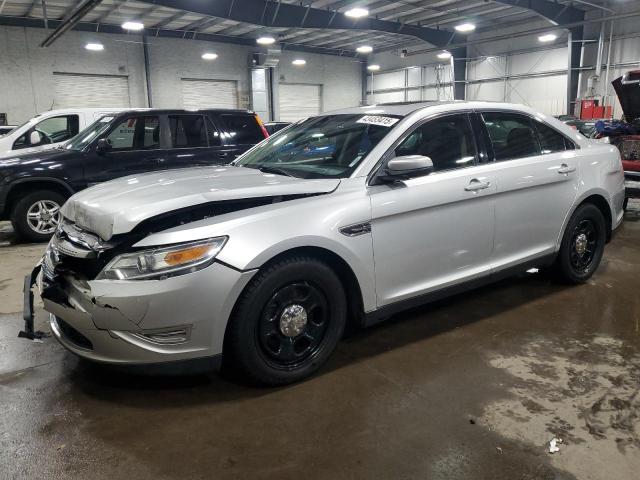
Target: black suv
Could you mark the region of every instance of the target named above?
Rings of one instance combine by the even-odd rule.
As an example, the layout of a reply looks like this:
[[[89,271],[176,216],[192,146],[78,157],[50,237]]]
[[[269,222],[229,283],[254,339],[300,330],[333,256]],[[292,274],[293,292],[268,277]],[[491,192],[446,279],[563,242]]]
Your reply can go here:
[[[26,241],[42,241],[48,239],[55,230],[60,216],[59,210],[67,198],[79,190],[118,177],[157,170],[206,165],[226,164],[269,135],[255,113],[245,110],[200,110],[196,111],[145,109],[127,111],[102,117],[58,149],[10,157],[0,160],[0,220],[10,219],[17,234]]]

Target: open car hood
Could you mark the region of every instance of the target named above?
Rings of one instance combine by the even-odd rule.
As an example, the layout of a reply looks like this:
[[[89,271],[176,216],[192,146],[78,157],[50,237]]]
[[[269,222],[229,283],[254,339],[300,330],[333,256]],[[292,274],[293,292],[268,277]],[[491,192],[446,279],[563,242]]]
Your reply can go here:
[[[624,76],[615,79],[612,83],[619,100],[627,122],[633,123],[640,118],[640,70],[627,72]]]
[[[63,216],[82,228],[97,234],[104,240],[108,240],[115,235],[129,232],[142,221],[174,211],[234,200],[267,198],[276,201],[283,197],[329,193],[337,188],[340,179],[308,180],[266,173],[243,167],[224,166],[220,167],[202,167],[160,171],[121,178],[91,187],[72,196],[62,208]]]

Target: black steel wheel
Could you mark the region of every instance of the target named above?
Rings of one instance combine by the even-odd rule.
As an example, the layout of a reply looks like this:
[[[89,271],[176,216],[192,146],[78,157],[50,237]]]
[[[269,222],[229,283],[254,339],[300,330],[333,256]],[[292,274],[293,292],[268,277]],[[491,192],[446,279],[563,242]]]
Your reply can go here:
[[[275,367],[289,369],[295,368],[312,356],[316,355],[322,345],[322,341],[330,323],[328,302],[321,290],[308,282],[296,282],[283,287],[273,294],[263,310],[256,332],[262,352]]]
[[[577,208],[567,224],[556,263],[556,269],[561,279],[570,283],[582,283],[589,279],[598,267],[603,255],[606,238],[606,226],[604,217],[600,210],[593,204],[583,204]]]
[[[256,383],[268,385],[281,385],[291,383],[309,376],[324,364],[331,354],[342,336],[345,327],[347,310],[345,293],[341,281],[329,265],[313,257],[295,256],[274,261],[262,268],[248,285],[238,301],[226,332],[223,356],[223,368],[233,370]]]

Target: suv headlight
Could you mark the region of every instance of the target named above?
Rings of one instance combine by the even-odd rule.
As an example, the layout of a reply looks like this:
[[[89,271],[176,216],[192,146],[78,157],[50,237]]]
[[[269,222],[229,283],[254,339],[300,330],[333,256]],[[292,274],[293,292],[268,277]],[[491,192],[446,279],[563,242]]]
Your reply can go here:
[[[110,279],[115,280],[137,280],[160,279],[194,272],[208,266],[222,249],[229,237],[223,236],[192,242],[177,244],[165,247],[160,247],[119,255],[109,262],[96,278],[98,280]]]

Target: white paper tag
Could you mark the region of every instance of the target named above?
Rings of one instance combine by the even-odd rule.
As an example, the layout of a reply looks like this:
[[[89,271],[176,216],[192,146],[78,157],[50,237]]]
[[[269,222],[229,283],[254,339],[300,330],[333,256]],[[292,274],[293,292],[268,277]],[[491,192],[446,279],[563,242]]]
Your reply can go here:
[[[380,126],[391,127],[400,120],[397,118],[383,116],[373,115],[366,115],[355,122],[358,123],[371,124]]]

